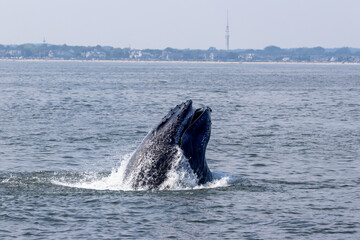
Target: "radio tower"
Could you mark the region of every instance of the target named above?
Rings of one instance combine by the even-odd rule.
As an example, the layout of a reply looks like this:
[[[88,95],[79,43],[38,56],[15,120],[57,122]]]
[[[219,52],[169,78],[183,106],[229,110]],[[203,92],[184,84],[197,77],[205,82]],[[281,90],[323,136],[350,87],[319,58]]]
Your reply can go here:
[[[228,9],[227,11],[227,23],[225,32],[226,46],[228,51],[229,49],[229,40],[230,36],[229,29],[229,22],[228,13]]]

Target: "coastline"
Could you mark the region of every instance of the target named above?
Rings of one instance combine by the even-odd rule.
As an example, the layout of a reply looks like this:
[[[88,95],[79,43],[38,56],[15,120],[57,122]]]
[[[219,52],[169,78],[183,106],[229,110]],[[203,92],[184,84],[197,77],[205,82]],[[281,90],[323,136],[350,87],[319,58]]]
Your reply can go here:
[[[232,62],[210,61],[161,61],[151,60],[147,61],[141,60],[88,60],[72,59],[68,60],[62,59],[0,59],[0,62],[92,62],[97,63],[95,62],[102,63],[167,63],[174,64],[178,63],[187,64],[187,63],[194,64],[247,64],[251,65],[255,64],[276,65],[360,65],[360,63],[352,62]]]

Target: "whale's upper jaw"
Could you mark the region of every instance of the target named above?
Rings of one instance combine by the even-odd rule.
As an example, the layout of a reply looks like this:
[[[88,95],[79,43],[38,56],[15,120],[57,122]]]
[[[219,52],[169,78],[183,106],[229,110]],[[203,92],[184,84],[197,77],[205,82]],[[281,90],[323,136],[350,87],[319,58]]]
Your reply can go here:
[[[192,109],[192,100],[187,100],[187,101],[181,104],[176,106],[175,108],[170,110],[162,119],[161,123],[158,125],[156,129],[159,130],[166,127],[178,128],[185,121],[189,118],[189,116],[193,110]]]
[[[192,100],[188,100],[181,104],[176,106],[175,108],[170,110],[167,115],[163,117],[162,121],[159,124],[154,130],[155,130],[154,134],[162,136],[167,136],[167,138],[163,138],[171,144],[178,144],[181,136],[184,130],[192,116],[194,111],[192,107]]]

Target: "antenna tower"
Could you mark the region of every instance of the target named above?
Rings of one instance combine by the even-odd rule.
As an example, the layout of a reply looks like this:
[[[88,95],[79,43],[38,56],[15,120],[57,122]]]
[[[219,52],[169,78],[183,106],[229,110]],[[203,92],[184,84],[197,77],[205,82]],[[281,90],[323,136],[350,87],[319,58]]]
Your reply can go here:
[[[228,51],[229,49],[229,38],[230,40],[229,25],[228,10],[227,11],[227,23],[225,33],[226,45]]]

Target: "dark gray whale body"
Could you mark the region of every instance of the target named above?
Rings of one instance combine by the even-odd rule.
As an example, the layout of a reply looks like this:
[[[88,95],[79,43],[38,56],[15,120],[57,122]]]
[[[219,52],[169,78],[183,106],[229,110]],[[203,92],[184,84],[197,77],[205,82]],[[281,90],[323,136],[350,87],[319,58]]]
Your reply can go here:
[[[149,132],[130,159],[125,172],[124,180],[130,182],[135,189],[141,188],[150,189],[157,189],[166,180],[168,171],[173,167],[174,161],[179,158],[179,149],[189,162],[190,166],[198,180],[198,184],[203,184],[212,180],[212,175],[207,165],[205,154],[206,148],[210,137],[211,127],[211,119],[210,115],[211,109],[208,107],[200,108],[195,110],[192,106],[192,101],[188,100],[172,109],[153,130]]]

